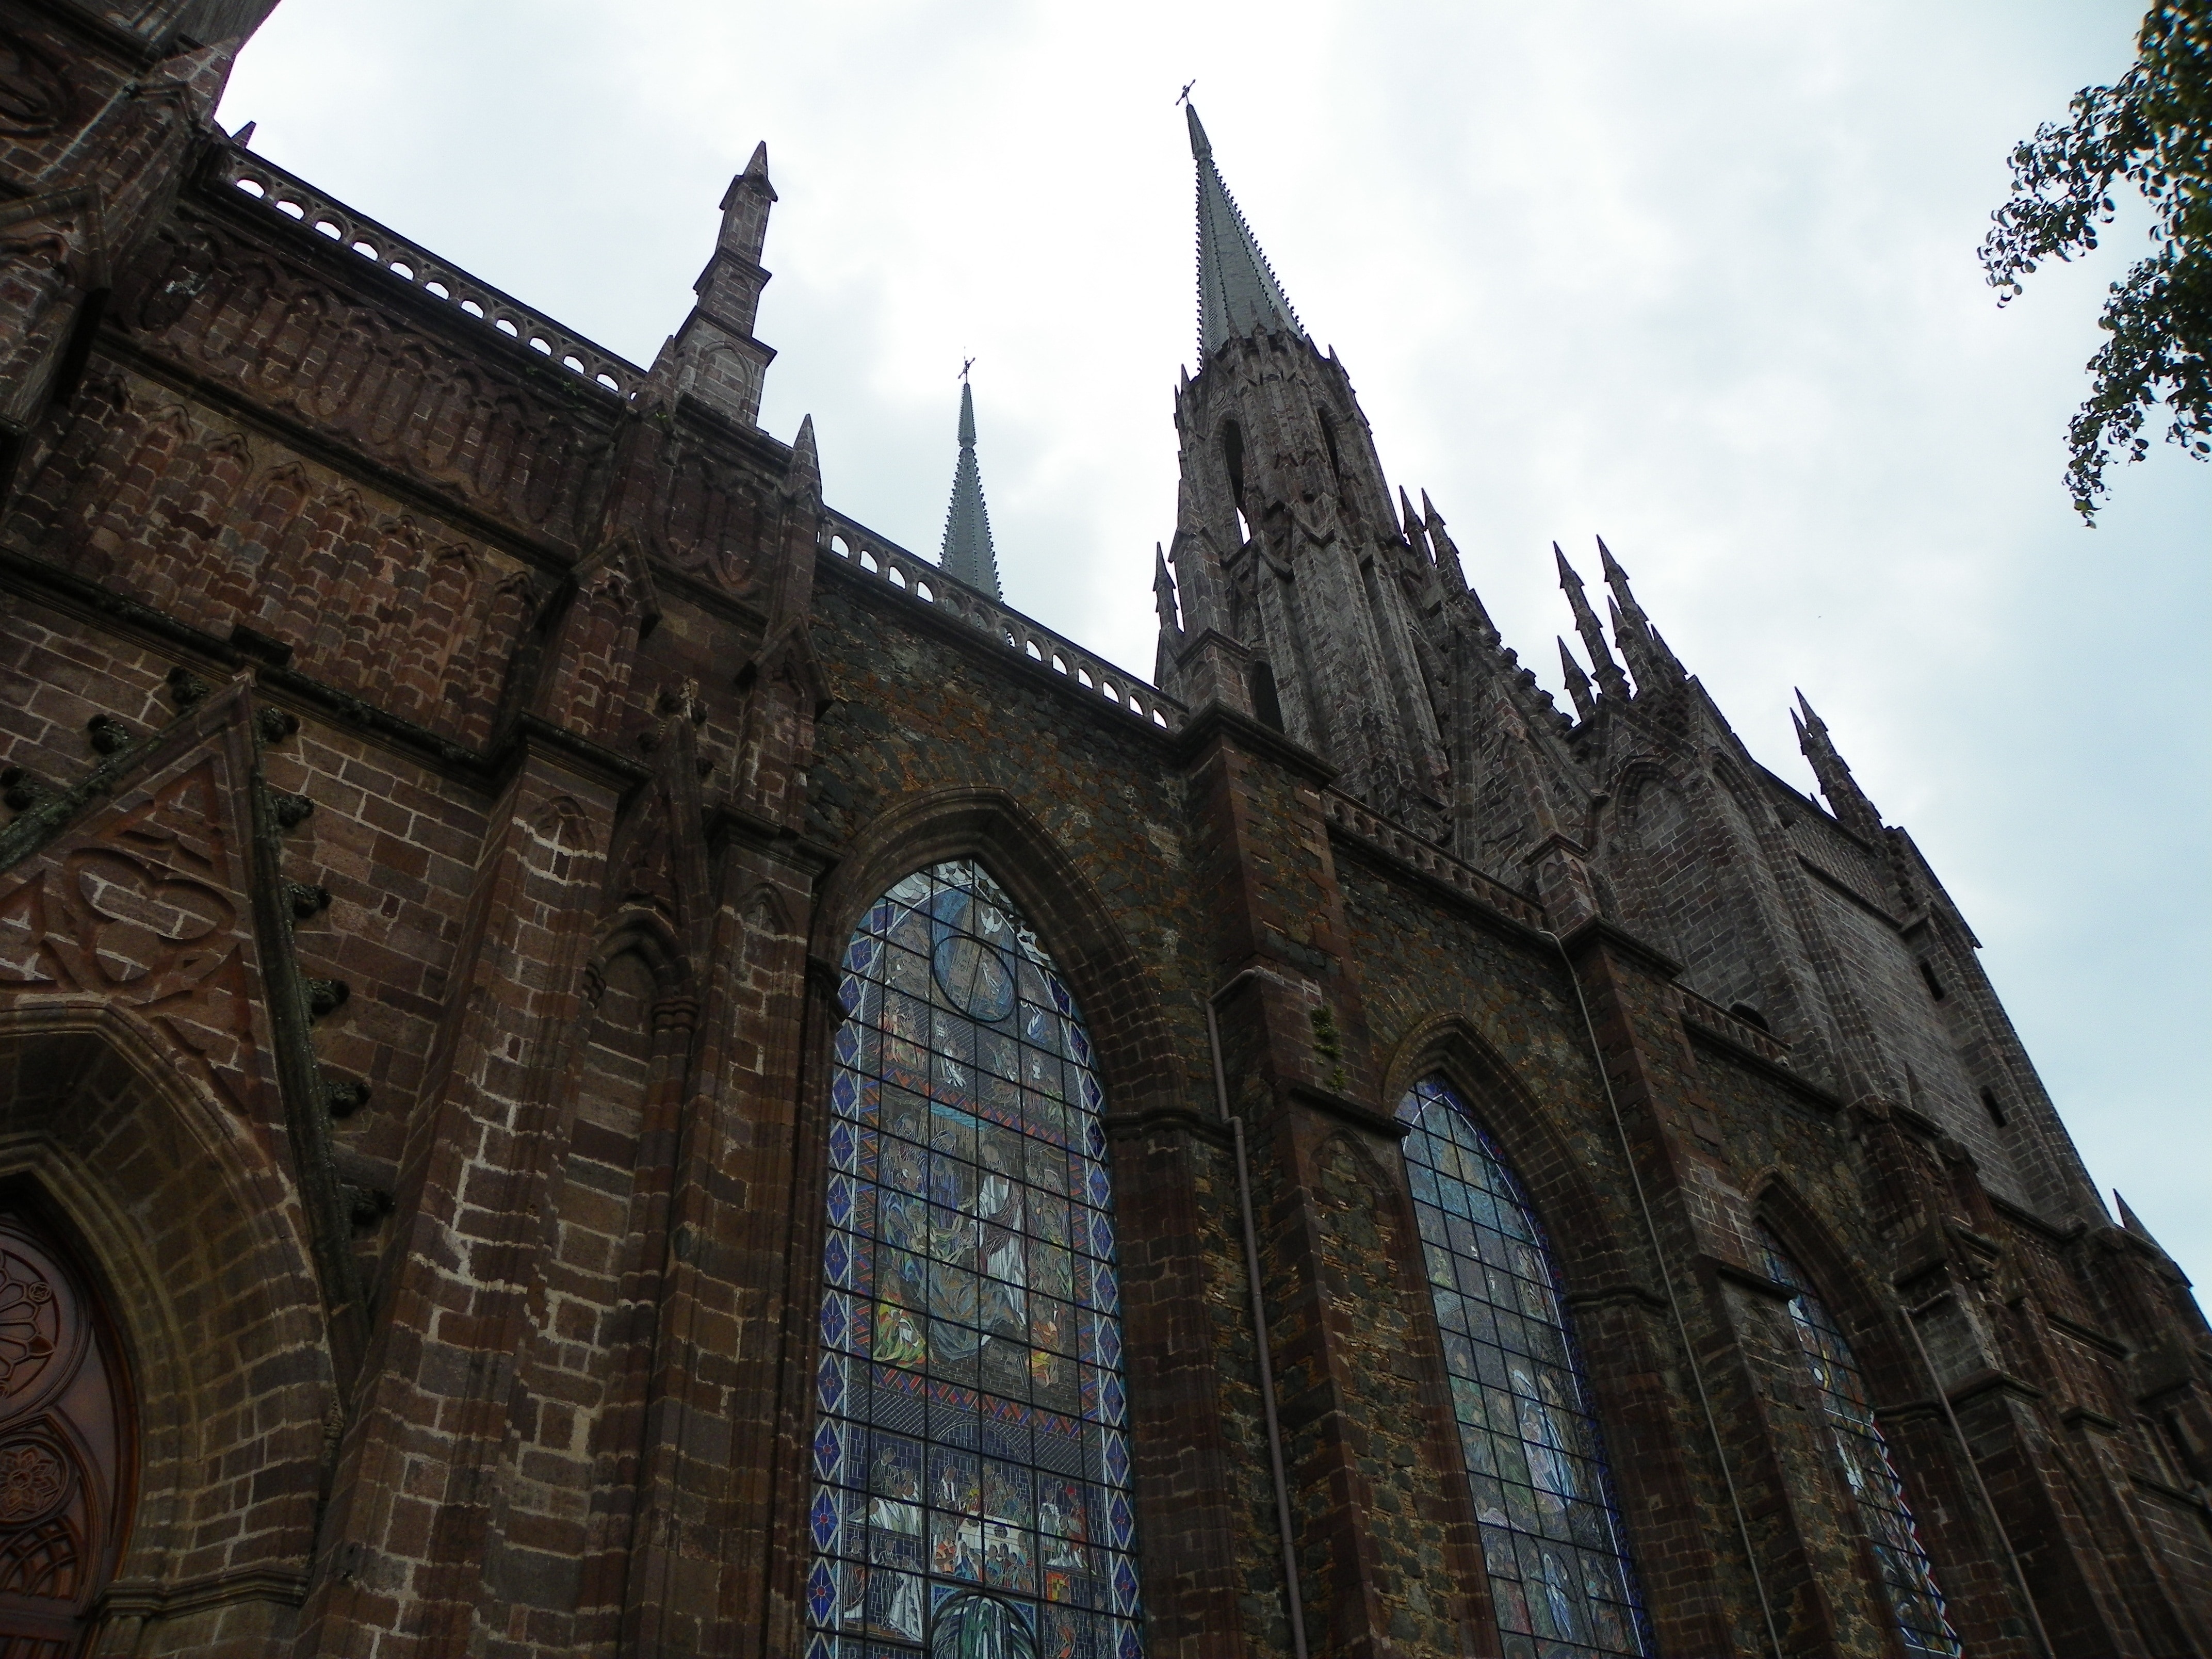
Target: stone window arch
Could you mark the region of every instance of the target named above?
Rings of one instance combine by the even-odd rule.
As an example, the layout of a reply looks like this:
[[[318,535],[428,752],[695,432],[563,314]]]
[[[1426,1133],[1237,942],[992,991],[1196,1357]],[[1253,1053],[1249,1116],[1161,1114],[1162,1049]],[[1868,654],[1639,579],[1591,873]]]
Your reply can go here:
[[[1456,1089],[1440,1073],[1415,1084],[1398,1110],[1410,1127],[1403,1146],[1430,1291],[1439,1325],[1457,1429],[1505,1659],[1651,1655],[1656,1650],[1553,1253],[1516,1176]]]
[[[1757,1230],[1767,1274],[1796,1292],[1789,1305],[1790,1318],[1808,1371],[1820,1397],[1832,1451],[1854,1500],[1904,1651],[1911,1659],[1957,1659],[1962,1651],[1889,1450],[1878,1424],[1863,1371],[1835,1316],[1773,1231],[1762,1221]]]
[[[1132,1480],[1104,1103],[1085,1023],[1051,957],[1006,892],[971,858],[916,870],[885,891],[864,915],[839,960],[841,1023],[833,1042],[824,1241],[806,1589],[807,1659],[905,1659],[1060,1654],[1142,1659]]]

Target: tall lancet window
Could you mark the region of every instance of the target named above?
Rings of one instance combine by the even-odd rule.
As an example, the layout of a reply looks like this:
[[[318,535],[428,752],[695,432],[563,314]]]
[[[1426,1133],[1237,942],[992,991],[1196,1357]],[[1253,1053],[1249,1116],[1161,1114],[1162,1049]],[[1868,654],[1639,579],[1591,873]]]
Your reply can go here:
[[[1419,1083],[1399,1109],[1413,1126],[1404,1145],[1434,1306],[1441,1328],[1458,1428],[1506,1659],[1649,1655],[1655,1650],[1552,1252],[1520,1186],[1498,1150],[1448,1082],[1435,1077]]]
[[[1142,1659],[1112,1207],[1099,1085],[1084,1023],[1053,963],[1006,896],[977,865],[962,860],[911,874],[872,906],[846,950],[840,996],[845,1016],[835,1039],[813,1476],[808,1659]]]
[[[1789,1309],[1802,1352],[1822,1401],[1832,1443],[1858,1509],[1905,1651],[1915,1659],[1956,1659],[1963,1649],[1945,1613],[1944,1603],[1872,1407],[1861,1371],[1834,1316],[1770,1230],[1759,1229],[1769,1276],[1797,1291]]]

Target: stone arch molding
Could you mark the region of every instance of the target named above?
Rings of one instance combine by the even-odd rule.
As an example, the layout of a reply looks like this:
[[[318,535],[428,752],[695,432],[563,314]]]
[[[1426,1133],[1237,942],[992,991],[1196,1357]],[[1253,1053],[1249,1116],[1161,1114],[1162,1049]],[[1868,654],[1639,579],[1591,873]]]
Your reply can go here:
[[[1755,1270],[1765,1273],[1755,1228],[1762,1224],[1772,1231],[1811,1281],[1812,1286],[1841,1321],[1863,1368],[1888,1383],[1901,1376],[1917,1377],[1918,1366],[1906,1348],[1897,1321],[1905,1316],[1902,1306],[1884,1297],[1844,1249],[1838,1249],[1834,1229],[1779,1169],[1767,1168],[1745,1184],[1747,1199],[1743,1213],[1747,1224],[1742,1243],[1747,1261]]]
[[[584,1000],[579,1014],[580,1027],[588,1027],[610,965],[623,955],[635,955],[646,965],[660,996],[697,994],[692,953],[668,921],[656,910],[629,904],[614,911],[604,925],[583,969]]]
[[[179,1069],[138,1016],[112,1003],[77,998],[0,1011],[0,1183],[28,1191],[78,1247],[79,1265],[112,1314],[137,1410],[137,1486],[116,1573],[100,1607],[95,1649],[118,1639],[143,1654],[191,1652],[222,1629],[283,1633],[306,1591],[317,1498],[343,1410],[301,1201],[260,1137],[203,1085]],[[253,1471],[210,1504],[210,1485],[228,1468]]]
[[[836,963],[867,907],[902,877],[926,866],[963,856],[975,859],[1000,884],[1036,929],[1082,1009],[1111,1111],[1123,1115],[1174,1102],[1177,1092],[1172,1043],[1150,972],[1104,901],[1073,859],[1030,811],[1002,788],[979,787],[932,791],[897,802],[863,829],[825,885],[815,909],[808,953],[823,965]]]
[[[1447,1011],[1423,1018],[1399,1041],[1386,1066],[1384,1103],[1395,1114],[1421,1079],[1440,1073],[1475,1111],[1483,1129],[1500,1146],[1542,1221],[1561,1271],[1574,1289],[1614,1283],[1626,1276],[1630,1257],[1590,1179],[1588,1155],[1579,1150],[1506,1058],[1468,1016]]]

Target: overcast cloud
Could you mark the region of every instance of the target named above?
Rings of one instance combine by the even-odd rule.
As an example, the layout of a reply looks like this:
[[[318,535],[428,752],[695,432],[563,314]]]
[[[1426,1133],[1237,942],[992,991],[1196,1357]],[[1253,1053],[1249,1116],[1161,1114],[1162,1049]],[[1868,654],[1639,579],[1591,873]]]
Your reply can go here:
[[[1195,356],[1191,163],[1174,95],[1191,76],[1221,166],[1306,325],[1350,368],[1393,481],[1431,490],[1500,628],[1551,686],[1565,614],[1548,565],[1553,538],[1589,570],[1601,532],[1655,619],[1766,765],[1808,788],[1784,708],[1802,685],[1887,818],[1910,828],[1982,939],[1985,963],[2088,1160],[2196,1278],[2212,1272],[2212,1154],[2201,1046],[2212,1001],[2207,617],[2212,611],[2212,471],[2166,449],[2125,470],[2100,529],[2082,530],[2057,482],[2104,288],[2142,246],[2137,217],[2094,260],[2045,272],[2001,313],[1973,258],[2015,141],[2130,61],[2141,0],[1457,0],[1457,3],[760,4],[709,0],[285,0],[242,59],[222,114],[270,160],[641,364],[686,313],[727,179],[765,137],[778,191],[759,335],[775,348],[763,423],[785,439],[812,412],[831,503],[918,552],[936,552],[953,465],[957,368],[974,355],[981,465],[1010,602],[1139,672],[1152,665],[1152,546],[1173,529],[1175,373]]]

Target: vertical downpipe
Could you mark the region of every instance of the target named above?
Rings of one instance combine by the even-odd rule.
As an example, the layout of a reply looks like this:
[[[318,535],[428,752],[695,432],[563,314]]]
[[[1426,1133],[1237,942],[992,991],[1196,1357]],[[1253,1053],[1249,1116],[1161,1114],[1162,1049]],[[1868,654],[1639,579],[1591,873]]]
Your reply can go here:
[[[1265,1312],[1243,1119],[1231,1111],[1216,1012],[1217,1002],[1256,970],[1245,969],[1215,992],[1205,1004],[1210,1053],[1220,1118],[1232,1130],[1242,1233],[1250,1297],[1250,1314],[1255,1338],[1263,1414],[1275,1500],[1294,1659],[1309,1659],[1292,1519],[1284,1462],[1269,1338]]]
[[[2055,1653],[2026,1575],[1981,1470],[1979,1463],[1954,1411],[1949,1395],[1919,1332],[1917,1316],[1936,1304],[1933,1300],[1917,1309],[1900,1309],[1904,1321],[1951,1430],[1957,1441],[1983,1504],[1996,1530],[2041,1653],[2048,1659]]]
[[[1761,1611],[1773,1659],[1783,1659],[1784,1650],[1727,1451],[1648,1198],[1577,972],[1562,939],[1547,930],[1543,934],[1553,943],[1572,984],[1586,1035],[1656,1264],[1658,1269],[1683,1353],[1716,1453],[1735,1526]]]

